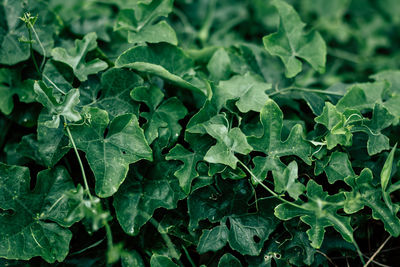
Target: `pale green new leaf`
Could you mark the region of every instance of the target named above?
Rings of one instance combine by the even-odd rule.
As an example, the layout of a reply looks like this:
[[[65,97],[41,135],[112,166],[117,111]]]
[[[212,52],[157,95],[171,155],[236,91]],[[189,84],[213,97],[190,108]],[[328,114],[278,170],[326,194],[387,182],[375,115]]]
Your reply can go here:
[[[292,6],[281,0],[275,0],[273,3],[278,11],[280,19],[280,24],[278,32],[268,35],[263,38],[264,45],[267,51],[272,55],[280,57],[286,68],[286,76],[289,78],[296,76],[302,69],[302,62],[297,58],[300,58],[306,61],[316,70],[321,73],[325,72],[326,55],[327,51],[325,42],[319,33],[320,32],[313,31],[306,33],[304,30],[305,25],[301,20],[299,16]]]
[[[96,108],[87,107],[82,111],[84,116],[89,119],[80,125],[73,125],[69,126],[77,148],[85,152],[89,164],[94,174],[96,180],[95,189],[97,195],[101,197],[108,197],[114,194],[124,180],[128,171],[129,165],[143,159],[152,160],[152,151],[145,138],[143,131],[140,127],[136,116],[128,113],[115,118],[110,122],[107,112]],[[104,133],[108,126],[108,134]]]
[[[275,191],[278,193],[287,192],[293,199],[297,200],[300,195],[305,191],[305,186],[298,181],[297,182],[298,176],[298,166],[295,160],[289,163],[289,165],[282,171],[284,172],[278,171],[272,171],[274,179]]]
[[[88,75],[95,74],[101,71],[106,69],[108,67],[107,63],[99,59],[94,59],[89,62],[86,62],[86,56],[88,52],[93,50],[98,46],[96,41],[97,37],[96,33],[90,33],[85,35],[83,39],[75,41],[75,48],[71,49],[67,49],[60,47],[54,48],[51,53],[53,60],[65,63],[71,67],[76,77],[81,81],[86,81]]]
[[[211,147],[207,152],[204,158],[204,160],[210,163],[218,163],[228,165],[235,170],[238,160],[235,155],[235,153],[246,155],[252,151],[252,147],[247,143],[246,137],[239,128],[228,129],[228,121],[224,115],[217,115],[201,125],[205,130],[208,134],[217,140],[217,144]]]
[[[42,104],[47,110],[50,115],[52,115],[51,119],[44,123],[45,126],[51,128],[58,128],[60,124],[60,116],[64,117],[67,121],[71,122],[75,122],[81,120],[81,116],[79,112],[75,110],[75,109],[79,102],[79,90],[75,89],[70,90],[64,97],[62,101],[60,102],[54,97],[52,88],[48,87],[41,81],[36,81],[34,85],[34,90],[36,94],[36,100]]]
[[[64,260],[68,253],[69,249],[69,243],[72,237],[72,233],[64,227],[69,227],[77,220],[66,223],[64,215],[69,213],[74,207],[75,203],[71,203],[67,197],[67,192],[75,189],[74,183],[64,168],[60,167],[39,172],[34,190],[30,191],[30,176],[28,167],[12,166],[0,163],[0,225],[2,225],[0,232],[0,256],[9,259],[14,259],[27,260],[33,257],[40,256],[49,263],[54,263],[56,260],[60,262]]]
[[[236,105],[241,112],[246,113],[250,111],[254,111],[259,112],[265,104],[269,98],[267,94],[266,95],[266,90],[271,89],[271,84],[265,83],[261,77],[250,73],[246,73],[245,75],[237,75],[226,81],[221,81],[218,85],[214,93],[215,103],[218,111],[224,106],[228,100],[237,100]]]

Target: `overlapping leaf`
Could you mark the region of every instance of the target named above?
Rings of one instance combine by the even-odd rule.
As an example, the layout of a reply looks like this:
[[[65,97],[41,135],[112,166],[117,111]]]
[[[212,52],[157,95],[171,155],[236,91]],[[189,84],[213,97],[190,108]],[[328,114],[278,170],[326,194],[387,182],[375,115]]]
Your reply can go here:
[[[75,47],[71,49],[67,49],[60,47],[54,48],[51,53],[53,60],[65,63],[72,68],[73,72],[80,81],[86,81],[88,75],[97,73],[100,71],[104,70],[108,67],[107,63],[99,59],[94,59],[86,63],[86,56],[88,52],[93,50],[98,46],[96,41],[97,37],[96,33],[90,33],[85,35],[83,39],[75,41]]]
[[[142,159],[152,160],[152,152],[144,136],[143,130],[140,127],[136,116],[128,113],[117,117],[110,122],[107,112],[96,108],[86,108],[83,112],[88,120],[79,125],[70,126],[72,135],[78,149],[82,150],[86,153],[86,157],[95,176],[96,182],[95,190],[98,196],[103,197],[107,197],[113,195],[117,190],[127,175],[129,164],[134,163]],[[108,126],[108,133],[105,132]]]
[[[77,203],[70,202],[66,195],[69,190],[74,190],[75,188],[71,178],[64,168],[60,167],[49,170],[45,170],[39,173],[34,191],[30,191],[30,177],[28,167],[11,166],[0,163],[0,206],[1,210],[0,223],[2,227],[0,231],[0,256],[9,259],[19,259],[26,260],[36,256],[40,256],[48,262],[53,264],[56,260],[60,262],[67,256],[69,249],[69,243],[72,237],[72,233],[66,228],[72,225],[76,221],[68,222],[65,221],[65,215],[71,211]]]
[[[302,69],[302,62],[297,58],[301,58],[308,62],[314,69],[320,72],[325,72],[326,54],[326,45],[320,34],[316,31],[312,31],[308,33],[303,32],[305,25],[301,20],[299,16],[292,6],[281,0],[275,0],[273,3],[277,9],[280,17],[280,24],[278,32],[268,35],[263,38],[264,46],[270,54],[280,57],[284,64],[286,69],[286,76],[289,78],[296,76]]]

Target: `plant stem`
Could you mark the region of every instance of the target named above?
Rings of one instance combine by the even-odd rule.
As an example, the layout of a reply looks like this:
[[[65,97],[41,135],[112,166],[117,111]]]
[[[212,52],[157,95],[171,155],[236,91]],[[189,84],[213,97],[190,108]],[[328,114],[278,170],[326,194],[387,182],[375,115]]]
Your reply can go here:
[[[33,61],[35,68],[39,75],[41,74],[41,72],[37,64],[36,60],[34,56],[34,52],[32,44],[32,35],[31,30],[29,26],[27,26],[28,32],[29,41],[29,45],[30,49],[31,57]],[[31,25],[30,22],[29,25]]]
[[[69,127],[67,123],[65,121],[64,125],[67,132],[69,138],[71,142],[76,155],[79,163],[83,179],[85,187],[85,191],[86,191],[91,201],[92,199],[92,198],[88,184],[84,168],[83,164],[78,151],[71,133]]]
[[[103,219],[103,223],[105,227],[107,239],[108,249],[111,249],[113,246],[113,240],[111,228],[107,220],[105,219]]]
[[[368,263],[365,263],[363,267],[367,267],[374,259],[376,257],[386,244],[391,238],[390,234],[389,236],[381,245],[375,252],[367,262]]]
[[[175,248],[174,245],[168,235],[162,231],[158,231],[165,242],[172,257],[178,259],[179,261],[179,254]],[[158,221],[151,217],[149,221],[157,230],[160,225]]]
[[[46,57],[46,52],[44,47],[40,40],[38,35],[36,31],[30,21],[28,21],[29,27],[28,26],[28,30],[30,26],[32,30],[38,43],[42,50],[43,54],[43,59],[41,63],[40,70],[42,70],[43,69]]]
[[[255,176],[252,172],[243,162],[239,160],[238,162],[242,165],[245,169],[255,180],[255,181],[268,191],[271,195],[275,197],[285,203],[300,209],[304,209],[303,207],[292,202],[288,201],[280,196],[275,192],[265,185],[262,182],[259,178]]]
[[[196,267],[196,265],[193,260],[190,256],[190,255],[185,246],[182,245],[182,249],[183,249],[188,260],[192,266],[192,267]]]

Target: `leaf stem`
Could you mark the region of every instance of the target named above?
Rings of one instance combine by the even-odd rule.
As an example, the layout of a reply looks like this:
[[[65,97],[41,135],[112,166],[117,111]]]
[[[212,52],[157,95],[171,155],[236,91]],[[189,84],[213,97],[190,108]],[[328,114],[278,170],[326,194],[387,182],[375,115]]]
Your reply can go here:
[[[157,229],[161,236],[164,240],[172,257],[179,260],[179,254],[174,246],[174,245],[168,235],[169,234],[164,233],[164,231],[159,231],[159,227],[161,227],[159,222],[155,220],[155,219],[151,217],[149,220],[150,223]],[[163,228],[162,230],[164,230]]]
[[[192,266],[192,267],[196,267],[196,265],[193,260],[190,256],[190,255],[185,246],[182,245],[182,249],[183,249],[188,260]]]
[[[309,92],[321,94],[326,94],[330,95],[343,96],[343,93],[330,91],[318,89],[304,88],[302,87],[290,86],[274,92],[273,92],[268,95],[270,97],[280,94],[283,94],[287,92],[288,91],[293,91],[291,90],[300,91]]]
[[[239,160],[238,162],[242,165],[247,172],[254,178],[254,180],[264,188],[273,196],[285,203],[293,206],[300,209],[306,209],[301,206],[287,200],[283,198],[275,192],[265,185],[262,182],[258,177],[254,175],[250,169],[241,161]]]
[[[91,200],[93,200],[90,191],[87,180],[83,164],[76,146],[72,135],[69,128],[68,124],[66,122],[65,117],[64,119],[65,121],[64,126],[67,132],[69,138],[71,142],[76,155],[79,163],[83,179],[85,187],[85,190]]]
[[[363,267],[367,267],[374,259],[376,257],[386,244],[391,238],[390,234],[389,236],[381,245],[369,259],[363,266]]]

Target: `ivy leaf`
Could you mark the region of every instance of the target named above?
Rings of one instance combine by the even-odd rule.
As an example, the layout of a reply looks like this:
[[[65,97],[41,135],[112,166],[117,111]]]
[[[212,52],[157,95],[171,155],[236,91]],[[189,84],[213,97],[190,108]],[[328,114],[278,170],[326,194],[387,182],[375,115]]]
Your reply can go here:
[[[288,137],[283,143],[281,140],[281,136],[283,121],[283,114],[280,108],[273,100],[269,99],[266,104],[262,109],[260,113],[260,120],[264,131],[261,137],[252,136],[248,137],[249,144],[257,151],[265,153],[269,156],[273,156],[278,157],[290,155],[295,155],[302,159],[306,164],[310,165],[311,161],[310,157],[311,151],[311,146],[304,138],[302,126],[298,124],[292,128]]]
[[[215,186],[213,185],[200,188],[192,192],[187,199],[188,209],[190,217],[189,230],[193,230],[198,226],[198,222],[203,219],[207,219],[211,222],[219,222],[223,217],[235,214],[242,214],[247,212],[248,206],[248,202],[251,197],[252,189],[246,179],[233,181],[231,180],[225,180],[217,179]]]
[[[389,85],[386,81],[378,81],[371,83],[362,83],[353,85],[348,88],[346,94],[340,99],[336,105],[337,111],[343,112],[347,108],[356,109],[361,112],[366,109],[373,109],[376,102],[381,103],[382,99],[383,92],[388,89]]]
[[[254,168],[251,170],[253,174],[257,177],[262,181],[266,178],[269,171],[273,171],[273,172],[278,174],[282,173],[286,170],[287,166],[286,166],[280,161],[278,157],[270,156],[264,157],[258,156],[253,158]],[[253,184],[257,184],[257,180],[256,182],[252,177],[252,180]]]
[[[354,176],[355,174],[353,170],[347,154],[342,152],[338,152],[336,151],[331,154],[331,155],[328,162],[326,167],[324,169],[325,172],[329,183],[332,184],[339,180],[340,181],[344,181],[346,177]]]
[[[178,86],[194,91],[203,95],[207,94],[206,90],[203,85],[199,87],[195,84],[192,83],[194,78],[193,61],[179,48],[170,44],[163,43],[145,46],[136,46],[129,49],[120,55],[114,65],[119,68],[130,68],[140,72],[147,73],[159,76]]]
[[[382,130],[388,127],[396,122],[396,117],[389,112],[383,104],[376,103],[373,110],[372,115],[372,120],[364,119],[361,126],[353,128],[353,131],[360,131],[364,132],[368,134],[367,149],[369,155],[374,155],[380,153],[381,151],[389,149],[390,145],[389,144],[389,138],[381,133]]]
[[[197,252],[201,254],[203,254],[209,251],[217,251],[223,248],[226,244],[228,240],[229,229],[227,228],[225,224],[223,224],[213,228],[210,230],[203,230],[203,232],[199,240],[197,247]]]
[[[282,171],[284,172],[278,171],[272,171],[274,179],[275,190],[277,193],[288,192],[288,193],[293,199],[297,200],[300,195],[305,191],[305,186],[299,182],[297,181],[298,175],[298,166],[295,160],[289,163],[289,165]]]
[[[231,248],[237,251],[243,255],[248,255],[255,256],[259,255],[264,245],[264,243],[275,229],[279,222],[273,215],[273,210],[276,205],[276,201],[269,199],[258,199],[258,212],[252,214],[234,215],[229,217],[231,227],[229,231],[228,240]]]
[[[351,129],[348,125],[348,121],[345,115],[337,110],[336,107],[329,102],[325,102],[325,106],[324,106],[322,114],[314,119],[317,123],[324,125],[329,131],[325,136],[326,145],[327,144],[327,149],[331,150],[339,144],[341,145],[348,146],[352,144],[352,134],[350,130]]]
[[[107,112],[96,108],[86,107],[82,112],[89,121],[78,125],[72,125],[70,126],[72,136],[78,148],[86,153],[86,157],[96,179],[95,190],[97,195],[101,197],[108,197],[114,194],[124,180],[127,174],[129,165],[143,159],[152,160],[152,151],[145,139],[143,131],[140,127],[136,116],[128,113],[114,118],[110,123]],[[105,134],[106,127],[109,126],[108,133]]]
[[[173,262],[169,257],[161,255],[153,254],[151,257],[150,262],[150,266],[153,267],[178,267],[178,265]]]
[[[143,127],[147,141],[150,145],[155,139],[159,137],[159,133],[162,128],[166,128],[168,132],[168,137],[169,143],[174,143],[179,135],[182,128],[178,122],[186,116],[187,110],[183,104],[175,97],[170,98],[162,103],[163,95],[158,87],[154,86],[150,86],[149,88],[143,86],[135,88],[131,93],[131,96],[134,100],[144,102],[150,108],[150,112],[142,112],[141,116],[145,118],[147,122]]]
[[[185,193],[189,194],[190,192],[192,181],[199,175],[197,171],[197,163],[204,159],[204,154],[200,154],[195,151],[195,152],[190,151],[185,148],[182,145],[178,144],[173,148],[172,148],[166,156],[166,160],[178,160],[184,163],[183,164],[182,167],[173,174],[178,178],[180,186]]]
[[[143,79],[138,75],[133,72],[123,69],[117,69],[113,68],[103,73],[101,77],[101,94],[100,98],[95,101],[94,105],[101,109],[106,110],[112,120],[116,116],[122,115],[127,113],[131,113],[137,115],[139,114],[139,105],[130,98],[130,91],[134,88],[143,84]],[[89,90],[92,88],[82,88],[82,90]]]
[[[69,247],[69,243],[72,237],[72,233],[64,227],[70,227],[74,222],[66,223],[64,220],[64,215],[71,211],[74,207],[68,200],[66,196],[67,192],[75,189],[73,182],[65,169],[60,167],[39,172],[37,178],[35,189],[31,192],[29,169],[25,167],[6,165],[0,162],[0,206],[1,210],[0,223],[3,227],[0,231],[0,256],[9,259],[14,259],[27,260],[36,256],[40,256],[49,263],[54,263],[56,260],[60,262],[64,260],[68,253]]]
[[[81,82],[87,80],[87,76],[91,74],[95,74],[100,71],[104,70],[108,67],[107,63],[99,59],[94,59],[89,62],[86,62],[85,59],[88,52],[93,50],[98,46],[96,41],[97,37],[96,33],[90,33],[85,35],[83,39],[75,41],[75,48],[71,49],[67,49],[59,47],[53,49],[51,53],[53,60],[65,63],[66,64],[71,67],[75,75]]]
[[[176,208],[178,200],[185,197],[179,186],[178,182],[173,176],[173,172],[177,169],[169,162],[165,161],[161,161],[155,165],[151,165],[147,168],[143,168],[143,174],[139,172],[134,175],[127,175],[129,176],[115,195],[113,204],[115,208],[118,221],[125,232],[131,235],[137,235],[140,229],[152,216],[155,210],[162,207],[168,209]]]
[[[145,27],[139,32],[135,32],[129,31],[128,34],[128,43],[159,43],[164,42],[169,43],[173,45],[178,45],[178,40],[176,34],[174,30],[168,23],[164,21],[160,21],[159,23]]]
[[[308,202],[301,205],[296,204],[292,205],[285,203],[278,205],[275,209],[275,215],[282,220],[288,220],[292,218],[300,216],[300,219],[311,227],[307,232],[309,238],[313,247],[316,248],[320,248],[323,240],[326,227],[333,226],[342,236],[347,242],[354,242],[353,230],[350,224],[350,217],[345,217],[337,214],[337,211],[343,207],[340,203],[344,202],[344,195],[341,193],[331,196],[326,192],[323,191],[322,187],[312,180],[307,183],[306,191],[307,191]]]
[[[229,56],[227,52],[224,48],[219,48],[212,56],[207,65],[207,70],[209,71],[210,75],[210,79],[214,81],[227,80],[232,72],[231,67],[231,61]]]
[[[236,257],[229,253],[225,253],[220,259],[219,264],[218,262],[218,267],[223,267],[227,266],[234,267],[242,267],[242,265],[241,263]]]
[[[36,81],[34,85],[34,90],[36,94],[36,100],[42,104],[52,116],[51,120],[46,121],[44,124],[46,127],[53,128],[58,128],[60,124],[60,116],[63,116],[67,121],[74,122],[81,120],[81,116],[79,112],[75,110],[75,109],[79,102],[79,93],[78,89],[73,89],[69,91],[61,102],[57,101],[53,94],[52,89],[48,87],[41,81]]]
[[[234,154],[236,152],[241,154],[246,155],[252,151],[252,147],[247,143],[246,137],[239,128],[228,129],[228,121],[224,115],[217,115],[201,125],[205,130],[208,134],[217,140],[217,144],[211,147],[207,152],[204,158],[204,160],[210,163],[218,163],[227,165],[236,170],[236,165],[238,160]]]
[[[392,172],[392,168],[394,156],[394,154],[396,150],[397,144],[396,144],[391,151],[388,156],[381,171],[380,178],[381,176],[381,182],[382,192],[385,192],[390,181]]]
[[[54,166],[69,150],[68,143],[68,137],[64,133],[64,127],[61,123],[57,128],[50,128],[46,127],[46,122],[52,119],[52,115],[48,114],[46,111],[42,111],[38,118],[37,135],[32,134],[24,136],[21,141],[18,147],[18,152],[25,156],[34,160],[39,164],[43,166],[50,167]]]
[[[354,175],[354,176],[346,178],[345,182],[354,189],[350,192],[345,192],[346,200],[344,207],[344,211],[349,214],[352,214],[364,208],[364,206],[368,206],[372,211],[372,218],[381,220],[384,224],[385,228],[392,236],[396,237],[400,235],[400,221],[396,214],[397,214],[399,208],[398,205],[387,206],[387,205],[382,199],[382,190],[377,188],[372,184],[373,176],[371,170],[366,168],[362,170],[359,176]]]
[[[326,55],[327,51],[325,42],[319,33],[320,32],[312,31],[306,34],[304,31],[305,24],[301,20],[299,16],[292,6],[281,0],[279,0],[272,2],[278,11],[280,19],[280,24],[278,32],[268,35],[263,38],[264,46],[271,55],[279,56],[284,64],[286,69],[286,77],[291,78],[297,75],[302,69],[302,62],[297,58],[301,58],[308,62],[314,69],[321,73],[325,72]]]
[[[161,17],[165,17],[172,11],[173,5],[173,0],[155,0],[153,1],[142,1],[135,5],[133,9],[125,9],[121,10],[118,16],[116,24],[113,30],[128,30],[136,32],[140,32],[142,29],[145,30],[147,25],[151,25],[151,23]]]
[[[12,111],[14,107],[14,103],[13,98],[14,95],[18,95],[20,101],[22,102],[29,103],[34,102],[35,98],[35,94],[33,90],[33,80],[26,80],[23,82],[21,82],[21,78],[18,72],[14,69],[0,68],[0,111],[4,113],[5,115],[9,115]]]
[[[261,77],[250,73],[246,73],[245,75],[237,75],[226,81],[221,81],[216,89],[215,93],[214,91],[217,110],[219,110],[225,105],[228,100],[237,100],[236,105],[241,112],[246,113],[252,110],[253,111],[259,112],[265,104],[269,97],[266,93],[266,90],[271,89],[271,84],[265,83]]]

